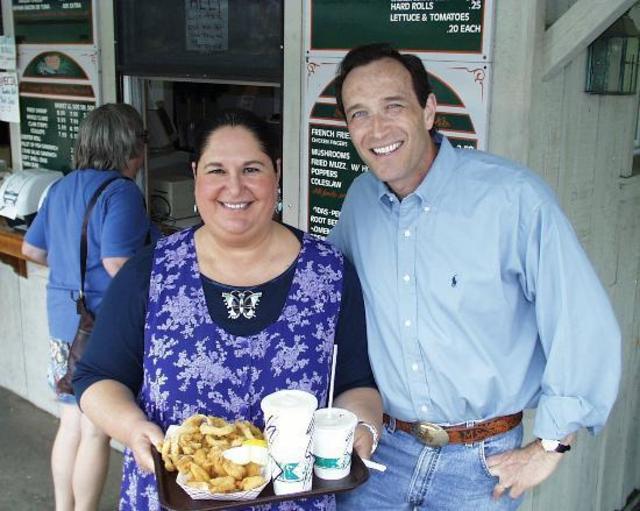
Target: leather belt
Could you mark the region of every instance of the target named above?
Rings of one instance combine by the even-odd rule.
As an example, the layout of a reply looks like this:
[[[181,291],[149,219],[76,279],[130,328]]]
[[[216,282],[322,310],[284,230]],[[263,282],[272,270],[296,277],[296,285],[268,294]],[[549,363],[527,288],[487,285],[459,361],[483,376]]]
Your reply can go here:
[[[458,444],[469,444],[482,441],[492,436],[506,432],[514,428],[521,423],[523,414],[520,412],[510,415],[497,417],[468,427],[464,424],[449,426],[442,426],[426,422],[407,422],[395,419],[395,428],[411,434],[427,445],[433,447],[441,447],[449,443]],[[383,422],[388,426],[393,419],[388,415],[384,413]]]

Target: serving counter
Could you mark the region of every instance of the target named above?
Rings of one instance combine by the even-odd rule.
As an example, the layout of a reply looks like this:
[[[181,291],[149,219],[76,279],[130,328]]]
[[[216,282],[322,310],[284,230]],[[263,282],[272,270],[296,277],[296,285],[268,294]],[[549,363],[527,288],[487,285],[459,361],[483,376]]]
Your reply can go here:
[[[22,254],[21,250],[24,234],[7,226],[5,220],[0,218],[0,262],[11,266],[16,273],[23,277],[27,277],[27,268],[26,259]]]

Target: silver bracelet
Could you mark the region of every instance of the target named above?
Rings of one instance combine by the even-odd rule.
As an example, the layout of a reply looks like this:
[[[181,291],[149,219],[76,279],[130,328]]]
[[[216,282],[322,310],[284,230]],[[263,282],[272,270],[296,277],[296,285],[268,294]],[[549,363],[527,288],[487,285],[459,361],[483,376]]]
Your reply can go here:
[[[376,427],[369,423],[364,421],[358,421],[357,426],[363,426],[371,433],[373,441],[370,455],[373,455],[376,450],[378,446],[379,440],[379,434]]]

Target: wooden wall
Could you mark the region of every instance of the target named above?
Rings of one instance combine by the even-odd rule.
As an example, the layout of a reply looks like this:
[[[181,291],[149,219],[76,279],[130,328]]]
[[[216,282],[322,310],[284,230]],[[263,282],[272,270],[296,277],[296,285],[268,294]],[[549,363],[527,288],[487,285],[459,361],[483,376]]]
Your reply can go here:
[[[640,176],[621,178],[631,168],[638,96],[591,95],[584,93],[587,53],[584,49],[559,72],[546,80],[542,79],[545,30],[570,9],[577,0],[521,0],[497,2],[495,64],[490,125],[490,150],[525,163],[543,176],[556,192],[612,300],[623,334],[623,375],[619,397],[605,430],[595,438],[585,432],[580,433],[576,447],[566,458],[553,478],[531,493],[523,506],[523,511],[574,510],[578,511],[622,509],[628,496],[640,486],[640,355]],[[526,422],[529,436],[532,422],[529,413]]]

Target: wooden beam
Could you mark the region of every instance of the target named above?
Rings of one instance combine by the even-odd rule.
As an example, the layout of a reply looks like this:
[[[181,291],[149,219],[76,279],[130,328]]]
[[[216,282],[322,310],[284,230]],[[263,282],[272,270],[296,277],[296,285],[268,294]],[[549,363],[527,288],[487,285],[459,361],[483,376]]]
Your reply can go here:
[[[529,162],[530,140],[530,122],[534,88],[539,82],[541,71],[541,49],[544,30],[544,14],[545,0],[520,0],[516,1],[497,1],[495,19],[509,21],[496,24],[494,53],[488,134],[488,150],[494,153],[525,164]]]
[[[543,55],[543,80],[546,81],[558,72],[578,54],[586,48],[617,19],[635,4],[637,0],[579,0],[570,8],[552,25],[545,32]]]

